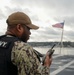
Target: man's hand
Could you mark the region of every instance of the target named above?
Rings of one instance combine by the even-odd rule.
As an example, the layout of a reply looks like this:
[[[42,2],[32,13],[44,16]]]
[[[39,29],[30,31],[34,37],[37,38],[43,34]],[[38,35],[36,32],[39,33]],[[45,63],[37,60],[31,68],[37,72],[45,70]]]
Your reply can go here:
[[[44,62],[44,66],[50,67],[50,66],[52,62],[52,56],[50,57],[47,53],[46,58]]]

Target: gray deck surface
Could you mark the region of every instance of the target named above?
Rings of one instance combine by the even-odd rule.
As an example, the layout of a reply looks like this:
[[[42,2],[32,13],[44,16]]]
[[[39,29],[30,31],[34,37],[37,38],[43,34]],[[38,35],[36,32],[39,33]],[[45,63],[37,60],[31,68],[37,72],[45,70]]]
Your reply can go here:
[[[50,69],[50,75],[74,75],[74,55],[61,55],[63,56],[54,55],[53,57],[53,61],[51,66]],[[56,58],[56,56],[57,56],[57,57]]]

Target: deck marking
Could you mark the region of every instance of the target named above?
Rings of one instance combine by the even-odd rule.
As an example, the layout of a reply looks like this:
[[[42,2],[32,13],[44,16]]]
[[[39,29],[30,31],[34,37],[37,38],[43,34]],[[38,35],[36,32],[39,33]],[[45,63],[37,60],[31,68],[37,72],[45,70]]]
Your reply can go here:
[[[50,73],[50,75],[56,75],[57,74],[69,66],[74,63],[74,60],[70,62],[63,66],[62,66],[58,69]]]

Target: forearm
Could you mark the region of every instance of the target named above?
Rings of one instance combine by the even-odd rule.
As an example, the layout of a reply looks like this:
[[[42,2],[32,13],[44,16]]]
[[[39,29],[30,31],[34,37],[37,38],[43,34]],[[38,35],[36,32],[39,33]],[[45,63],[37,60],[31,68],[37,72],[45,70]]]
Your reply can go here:
[[[44,67],[41,63],[39,67],[38,66],[38,71],[39,71],[41,75],[49,75],[50,72],[49,67],[45,66]]]

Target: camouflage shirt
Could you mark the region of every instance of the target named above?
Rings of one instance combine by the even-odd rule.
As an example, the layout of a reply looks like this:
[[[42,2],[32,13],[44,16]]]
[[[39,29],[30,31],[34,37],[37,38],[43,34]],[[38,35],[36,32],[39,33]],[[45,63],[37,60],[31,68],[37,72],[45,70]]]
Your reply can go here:
[[[35,53],[34,52],[33,48],[29,45],[26,43],[20,41],[16,41],[18,42],[15,42],[13,47],[12,50],[11,57],[12,63],[16,65],[18,68],[18,75],[49,75],[49,67],[43,66],[42,66],[37,57]]]

